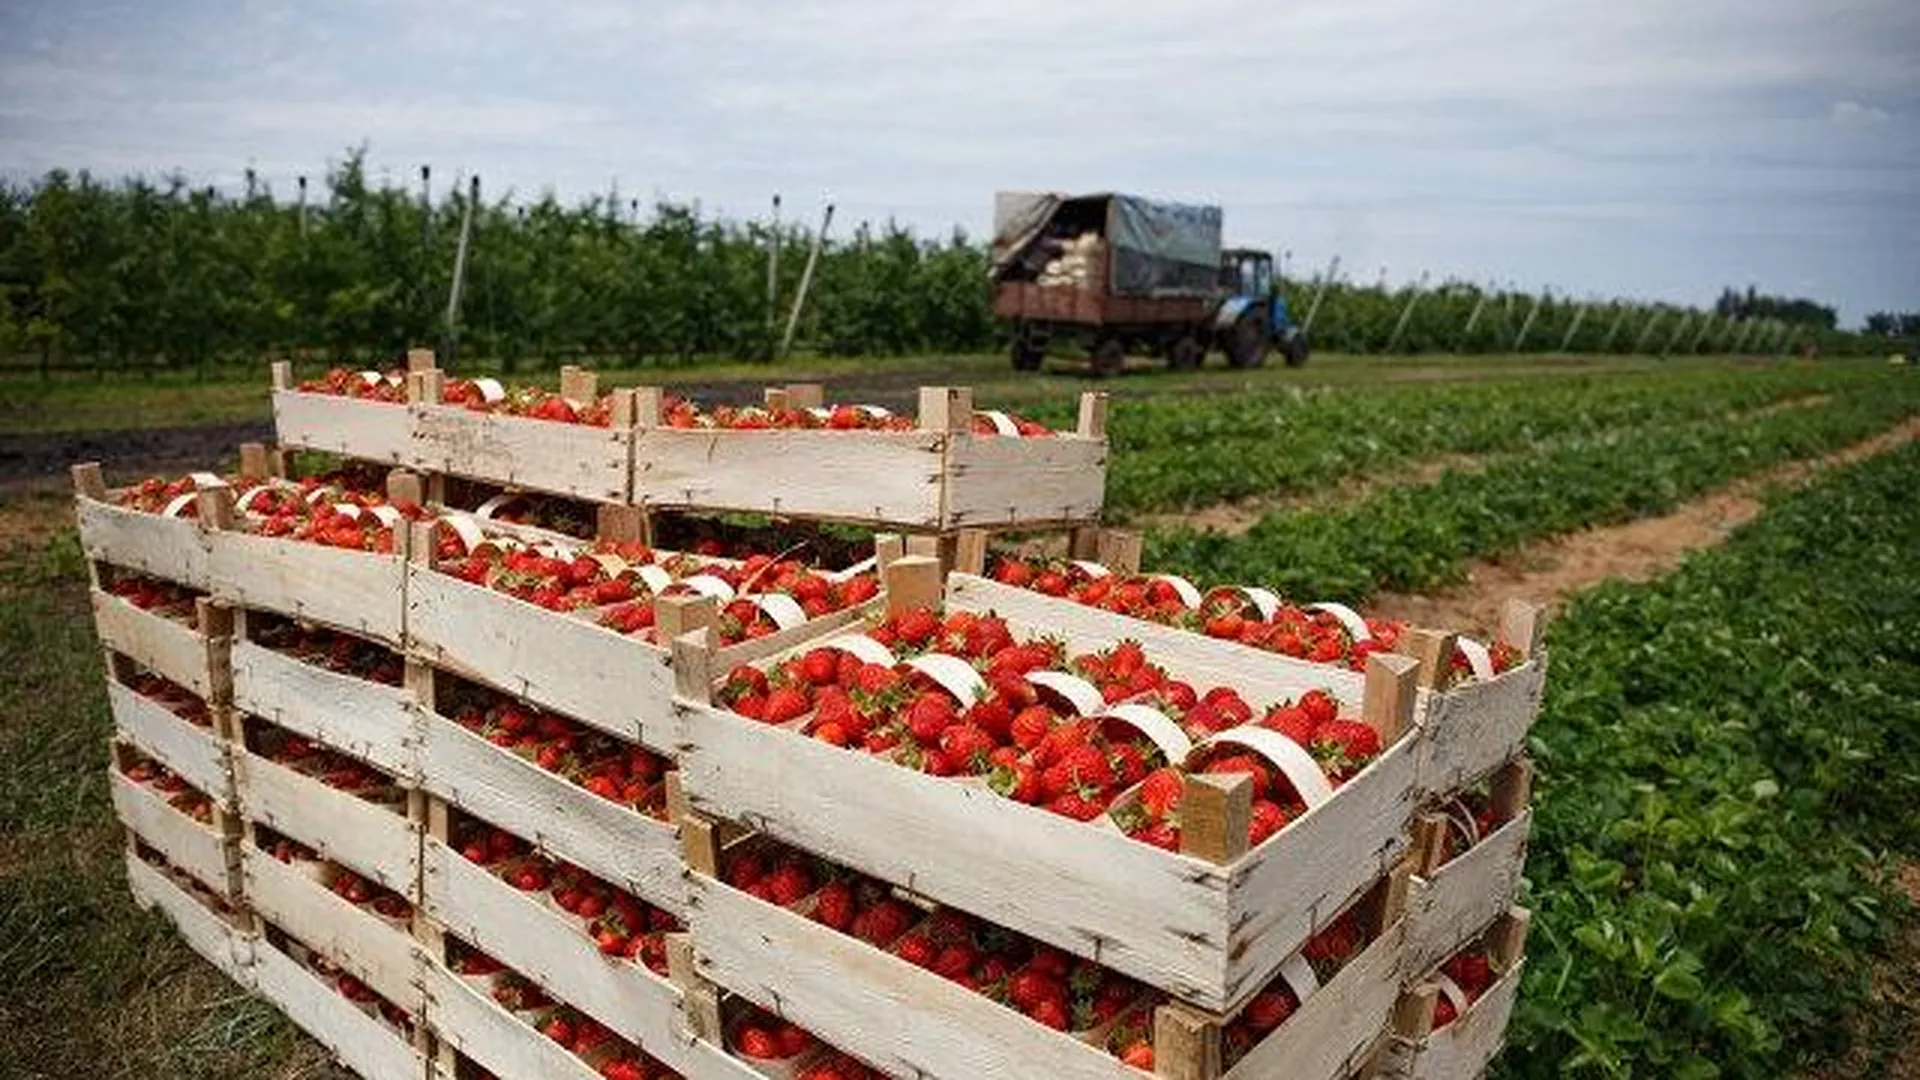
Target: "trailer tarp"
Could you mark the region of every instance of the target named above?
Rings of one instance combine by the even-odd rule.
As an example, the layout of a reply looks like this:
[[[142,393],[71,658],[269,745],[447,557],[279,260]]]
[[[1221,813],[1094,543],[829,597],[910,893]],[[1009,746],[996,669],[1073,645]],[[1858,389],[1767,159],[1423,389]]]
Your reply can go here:
[[[1219,207],[1161,202],[1113,193],[1074,197],[1057,193],[1001,192],[995,198],[994,273],[999,278],[1012,266],[1044,261],[1044,240],[1071,238],[1051,235],[1054,231],[1077,232],[1068,222],[1087,219],[1087,204],[1100,204],[1105,212],[1096,215],[1103,238],[1111,251],[1110,291],[1120,294],[1186,294],[1215,291],[1218,281],[1222,235],[1222,214]]]

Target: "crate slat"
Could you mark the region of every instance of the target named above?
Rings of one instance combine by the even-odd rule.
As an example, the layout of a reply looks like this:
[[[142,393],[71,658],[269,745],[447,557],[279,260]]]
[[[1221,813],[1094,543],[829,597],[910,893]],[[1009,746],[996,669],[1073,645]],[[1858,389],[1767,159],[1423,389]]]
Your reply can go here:
[[[165,872],[129,851],[126,862],[129,885],[137,904],[158,909],[172,924],[189,946],[229,977],[244,987],[251,987],[257,937],[208,907],[187,888],[172,880]]]
[[[418,959],[409,933],[393,927],[331,892],[322,882],[250,845],[241,852],[248,901],[271,923],[296,929],[303,943],[323,954],[386,999],[418,1014]]]
[[[396,464],[405,463],[412,448],[410,416],[405,404],[374,402],[333,395],[277,389],[271,394],[277,442],[282,446],[325,451],[361,459]]]
[[[1342,969],[1323,989],[1309,997],[1281,1027],[1251,1050],[1225,1074],[1224,1080],[1260,1080],[1278,1076],[1333,1080],[1355,1072],[1378,1041],[1389,1020],[1399,994],[1406,920],[1401,918]]]
[[[322,668],[250,641],[236,640],[231,651],[235,708],[361,759],[409,783],[418,776],[416,714],[408,691]]]
[[[236,753],[241,814],[249,820],[261,822],[397,892],[417,903],[420,828],[401,814],[337,790],[255,753]]]
[[[480,989],[436,963],[425,966],[426,1019],[437,1038],[499,1077],[537,1077],[543,1080],[599,1080],[596,1070],[493,1001]]]
[[[1469,850],[1444,865],[1430,877],[1415,876],[1411,884],[1409,901],[1408,970],[1422,973],[1441,963],[1506,913],[1516,900],[1523,874],[1532,813],[1529,809],[1503,825]]]
[[[622,502],[628,497],[632,433],[628,430],[482,413],[455,406],[416,404],[407,408],[410,427],[406,462],[412,466],[506,485],[604,502]]]
[[[167,861],[217,893],[230,898],[238,896],[238,841],[172,807],[161,794],[126,777],[116,769],[109,774],[112,803],[120,820],[144,842],[162,854]]]
[[[427,1074],[424,1057],[392,1029],[370,1016],[278,949],[265,945],[258,950],[255,968],[255,989],[282,1010],[297,1025],[335,1054],[346,1066],[365,1080],[419,1080]]]
[[[96,630],[103,646],[189,690],[203,700],[210,700],[225,689],[224,647],[190,625],[142,609],[97,587],[91,594]]]
[[[403,643],[405,561],[397,555],[340,549],[291,539],[259,536],[227,529],[213,533],[210,560],[213,596],[241,607],[258,608],[331,626],[399,648]]]
[[[108,680],[108,699],[118,733],[218,803],[231,807],[236,797],[229,764],[229,744],[211,729],[198,727],[117,680]]]
[[[76,513],[82,550],[87,559],[136,570],[142,573],[203,590],[209,585],[209,543],[206,535],[194,519],[173,518],[115,505],[82,495],[76,498]]]

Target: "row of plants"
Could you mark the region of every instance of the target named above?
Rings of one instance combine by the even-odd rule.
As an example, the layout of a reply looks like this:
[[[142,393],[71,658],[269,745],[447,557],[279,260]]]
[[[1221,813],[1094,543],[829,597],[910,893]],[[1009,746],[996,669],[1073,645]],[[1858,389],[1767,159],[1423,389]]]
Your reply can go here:
[[[1902,628],[1920,624],[1920,571],[1909,542],[1920,530],[1920,448],[1909,446],[1835,473],[1814,487],[1781,498],[1719,549],[1694,556],[1677,572],[1652,584],[1609,584],[1578,597],[1553,630],[1553,676],[1531,747],[1538,771],[1526,903],[1535,913],[1520,1007],[1498,1075],[1509,1078],[1586,1077],[1775,1078],[1833,1059],[1850,1030],[1867,1030],[1869,963],[1904,913],[1885,876],[1894,860],[1920,857],[1920,653]],[[1901,1048],[1869,1040],[1848,1059],[1854,1075],[1886,1075],[1887,1063],[1872,1058]]]
[[[1696,371],[1479,382],[1441,386],[1413,384],[1198,398],[1168,396],[1115,402],[1107,504],[1115,515],[1180,510],[1248,496],[1283,497],[1310,492],[1351,476],[1382,470],[1399,462],[1440,454],[1486,454],[1531,450],[1550,440],[1601,435],[1609,431],[1740,413],[1873,381],[1881,375],[1870,368],[1785,368],[1707,373]]]
[[[352,152],[309,193],[274,192],[250,176],[243,193],[189,185],[183,178],[110,182],[57,170],[26,184],[0,184],[0,356],[24,356],[43,371],[73,365],[146,369],[308,351],[338,358],[381,356],[440,336],[468,191],[441,178],[440,194],[370,178],[362,153]],[[464,307],[463,349],[514,366],[540,367],[583,356],[637,362],[768,355],[799,283],[812,233],[793,222],[725,220],[680,203],[648,207],[612,194],[567,206],[548,193],[530,201],[511,193],[477,200]],[[1312,332],[1325,346],[1348,352],[1726,352],[1746,343],[1727,316],[1705,324],[1709,311],[1635,302],[1594,309],[1511,291],[1488,294],[1459,283],[1423,291],[1400,327],[1412,290],[1335,281],[1286,283],[1300,317],[1319,295]],[[824,246],[800,339],[806,348],[845,355],[992,350],[1004,341],[992,315],[986,244],[963,233],[927,238],[889,222],[844,230]],[[1827,350],[1885,351],[1884,340],[1808,327]],[[768,256],[777,239],[781,247],[777,312],[768,303]]]
[[[1210,582],[1256,581],[1290,595],[1362,598],[1380,590],[1424,591],[1459,582],[1470,559],[1499,555],[1537,538],[1663,513],[1693,496],[1780,462],[1817,455],[1888,429],[1920,408],[1920,391],[1903,379],[1887,377],[1807,407],[1782,410],[1734,424],[1719,417],[1611,432],[1498,462],[1480,471],[1451,470],[1432,483],[1390,487],[1354,504],[1315,510],[1270,512],[1239,537],[1182,525],[1148,531],[1147,564]]]

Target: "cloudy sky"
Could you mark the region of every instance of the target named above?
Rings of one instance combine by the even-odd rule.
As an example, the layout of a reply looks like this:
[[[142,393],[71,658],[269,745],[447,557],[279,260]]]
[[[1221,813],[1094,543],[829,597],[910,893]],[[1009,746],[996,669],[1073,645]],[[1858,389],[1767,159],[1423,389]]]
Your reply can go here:
[[[1187,0],[1171,4],[1126,0],[653,0],[222,2],[211,0],[8,0],[0,5],[0,171],[17,180],[59,165],[109,175],[182,171],[198,180],[233,185],[250,164],[282,191],[364,141],[374,169],[404,180],[430,162],[438,181],[477,170],[489,191],[580,196],[618,183],[623,194],[691,200],[728,215],[760,215],[775,190],[795,209],[836,201],[842,220],[893,216],[925,230],[987,229],[994,189],[1124,190],[1224,205],[1229,240],[1291,251],[1297,274],[1339,255],[1351,277],[1457,276],[1574,293],[1706,302],[1726,283],[1837,301],[1850,321],[1875,308],[1920,309],[1920,3],[1913,0]]]

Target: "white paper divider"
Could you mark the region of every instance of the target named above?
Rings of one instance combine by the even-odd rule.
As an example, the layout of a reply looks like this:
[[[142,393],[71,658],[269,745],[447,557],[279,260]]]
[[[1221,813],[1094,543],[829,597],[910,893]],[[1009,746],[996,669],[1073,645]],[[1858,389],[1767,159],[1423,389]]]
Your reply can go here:
[[[1445,813],[1450,823],[1458,829],[1466,840],[1469,849],[1478,845],[1481,839],[1478,822],[1471,808],[1462,799],[1456,798],[1447,804]]]
[[[761,593],[752,595],[753,602],[782,630],[791,629],[801,625],[807,621],[807,616],[802,606],[790,596],[782,593]]]
[[[403,374],[395,371],[391,371],[385,374],[384,379],[388,384],[398,387],[404,384],[405,378]]]
[[[369,512],[383,525],[389,528],[396,528],[403,519],[402,515],[390,505],[378,505],[369,508]]]
[[[1320,989],[1320,984],[1310,964],[1301,953],[1295,953],[1281,965],[1280,974],[1294,994],[1299,1004],[1304,1004],[1306,1000]]]
[[[864,662],[884,665],[891,668],[898,662],[893,653],[882,643],[865,634],[840,635],[821,643],[820,647],[848,652]]]
[[[484,377],[473,380],[474,385],[480,390],[484,401],[489,404],[497,403],[505,398],[505,388],[496,380],[489,377]]]
[[[1286,736],[1255,724],[1245,724],[1216,734],[1196,747],[1195,751],[1204,751],[1221,744],[1237,745],[1253,750],[1278,768],[1285,775],[1310,811],[1333,797],[1333,788],[1319,764],[1308,751]]]
[[[1028,673],[1026,677],[1030,683],[1053,690],[1067,700],[1079,715],[1085,716],[1097,713],[1106,708],[1104,696],[1093,684],[1082,678],[1065,672],[1041,670]]]
[[[822,576],[831,583],[839,584],[848,581],[862,573],[872,570],[877,566],[877,556],[871,556],[841,570],[824,573]]]
[[[162,510],[162,517],[177,518],[184,509],[195,501],[197,497],[197,492],[188,492],[177,496],[168,503]]]
[[[1456,1019],[1464,1015],[1471,1004],[1463,990],[1458,984],[1443,972],[1436,972],[1433,980],[1440,992],[1452,1005],[1455,1011]]]
[[[807,408],[807,412],[815,418],[824,421],[831,417],[833,410],[823,406],[813,406]]]
[[[985,680],[971,664],[961,658],[945,654],[929,653],[905,661],[906,665],[932,678],[957,699],[963,709],[972,706],[988,690]]]
[[[225,481],[217,475],[209,472],[201,471],[196,471],[189,473],[190,480],[192,479],[196,488],[212,488],[225,486]]]
[[[975,414],[986,417],[994,428],[997,434],[1003,436],[1019,436],[1019,429],[1017,425],[1007,413],[999,410],[978,410]]]
[[[330,497],[332,490],[331,486],[322,485],[308,492],[303,500],[310,505],[316,505],[323,499]]]
[[[882,406],[861,404],[853,407],[867,413],[870,417],[882,419],[891,418],[894,414],[888,409]]]
[[[721,578],[708,574],[695,574],[681,580],[680,584],[685,585],[701,595],[712,597],[723,603],[732,601],[736,595],[733,587]]]
[[[1158,747],[1169,763],[1182,763],[1193,750],[1192,741],[1175,722],[1158,710],[1148,706],[1136,704],[1121,704],[1108,707],[1091,718],[1098,720],[1118,719],[1134,727]]]
[[[519,497],[518,493],[508,492],[502,492],[484,501],[474,512],[474,516],[483,521],[491,521],[495,513],[509,502]]]
[[[382,373],[372,370],[363,370],[357,373],[364,385],[373,386],[379,385],[383,380]]]
[[[335,503],[330,508],[336,515],[357,521],[361,515],[361,507],[351,503]]]
[[[1475,678],[1481,681],[1492,681],[1496,676],[1490,653],[1486,646],[1471,638],[1459,637],[1456,641],[1456,646],[1467,658]]]
[[[469,553],[473,552],[486,540],[483,532],[473,519],[463,514],[445,514],[438,520],[456,533]]]
[[[1278,595],[1267,589],[1254,586],[1228,586],[1242,594],[1255,607],[1263,621],[1271,620],[1283,604]]]
[[[1343,626],[1355,642],[1370,640],[1372,635],[1363,618],[1349,606],[1335,602],[1321,602],[1308,605],[1308,610],[1323,612],[1333,615]]]
[[[588,552],[587,556],[595,561],[610,578],[616,578],[629,569],[630,565],[618,555],[610,553]]]
[[[1110,576],[1111,572],[1107,567],[1100,563],[1086,560],[1072,560],[1071,565],[1080,570],[1091,578],[1097,579]]]
[[[1186,578],[1172,574],[1154,574],[1152,579],[1170,582],[1183,603],[1188,609],[1196,609],[1201,605],[1203,597],[1195,585]]]
[[[673,584],[672,576],[663,568],[654,564],[643,564],[632,569],[651,593],[657,595]]]

